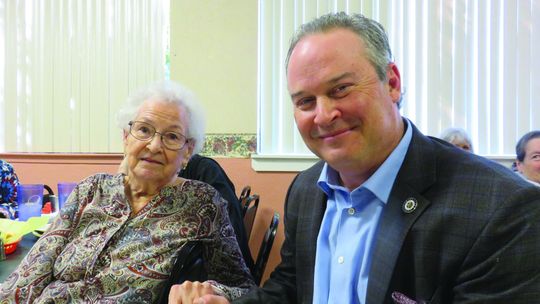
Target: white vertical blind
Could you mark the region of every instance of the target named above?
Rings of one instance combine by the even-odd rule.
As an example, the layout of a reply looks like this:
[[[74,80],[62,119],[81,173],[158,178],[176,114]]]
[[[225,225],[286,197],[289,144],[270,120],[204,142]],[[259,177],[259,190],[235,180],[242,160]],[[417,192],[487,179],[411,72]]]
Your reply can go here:
[[[514,155],[515,142],[525,133],[534,129],[540,129],[540,101],[532,93],[540,72],[540,1],[530,0],[517,1],[509,0],[436,0],[412,1],[390,0],[353,1],[339,0],[279,0],[271,1],[259,0],[259,86],[258,155],[305,155],[310,153],[303,143],[295,127],[290,99],[287,91],[284,62],[290,37],[299,25],[328,12],[345,11],[349,13],[360,13],[379,21],[387,30],[396,63],[400,69],[405,92],[401,110],[403,115],[409,118],[426,134],[436,136],[447,127],[456,126],[464,128],[471,135],[476,153],[488,156]]]
[[[59,0],[51,1],[29,0],[0,0],[0,151],[35,152],[121,152],[121,131],[116,127],[115,114],[131,90],[142,85],[165,77],[165,52],[168,45],[168,34],[169,0]]]

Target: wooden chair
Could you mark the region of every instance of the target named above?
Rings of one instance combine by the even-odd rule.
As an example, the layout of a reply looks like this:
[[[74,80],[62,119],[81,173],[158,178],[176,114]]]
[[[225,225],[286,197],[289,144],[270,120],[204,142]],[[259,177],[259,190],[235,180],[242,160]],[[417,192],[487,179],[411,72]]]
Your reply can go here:
[[[273,244],[277,230],[280,218],[279,213],[275,212],[272,219],[268,229],[265,234],[260,247],[255,264],[252,270],[252,275],[257,285],[260,285],[262,277],[264,273],[266,266]]]

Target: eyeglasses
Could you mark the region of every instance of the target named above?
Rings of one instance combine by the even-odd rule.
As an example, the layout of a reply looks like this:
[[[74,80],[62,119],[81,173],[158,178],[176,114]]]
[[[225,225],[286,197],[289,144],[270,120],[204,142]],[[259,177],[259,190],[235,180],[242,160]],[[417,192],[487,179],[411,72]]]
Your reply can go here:
[[[183,135],[177,132],[170,131],[162,133],[156,131],[155,127],[147,123],[138,121],[129,121],[130,130],[130,134],[135,138],[142,141],[148,141],[152,140],[156,133],[160,135],[162,143],[167,149],[174,150],[181,150],[189,140]]]

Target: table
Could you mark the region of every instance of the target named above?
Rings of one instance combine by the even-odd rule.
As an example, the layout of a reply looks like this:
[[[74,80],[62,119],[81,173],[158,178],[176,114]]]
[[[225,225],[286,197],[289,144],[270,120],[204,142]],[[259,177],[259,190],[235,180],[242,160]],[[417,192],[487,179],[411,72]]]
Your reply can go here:
[[[4,282],[7,277],[12,273],[26,255],[37,240],[38,238],[31,233],[24,235],[15,252],[6,256],[6,260],[0,261],[0,284]]]

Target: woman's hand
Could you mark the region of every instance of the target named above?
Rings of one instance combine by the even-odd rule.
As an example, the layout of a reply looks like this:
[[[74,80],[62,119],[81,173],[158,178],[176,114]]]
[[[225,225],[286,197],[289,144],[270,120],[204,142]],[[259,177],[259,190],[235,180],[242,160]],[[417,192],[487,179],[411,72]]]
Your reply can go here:
[[[194,303],[201,304],[209,304],[213,303],[218,304],[222,304],[229,303],[226,298],[221,296],[217,296],[211,284],[207,282],[193,282],[187,281],[183,283],[178,285],[174,285],[171,287],[168,300],[169,304],[190,304]]]
[[[217,295],[206,295],[196,300],[195,299],[194,304],[230,304],[230,303],[225,297]]]

